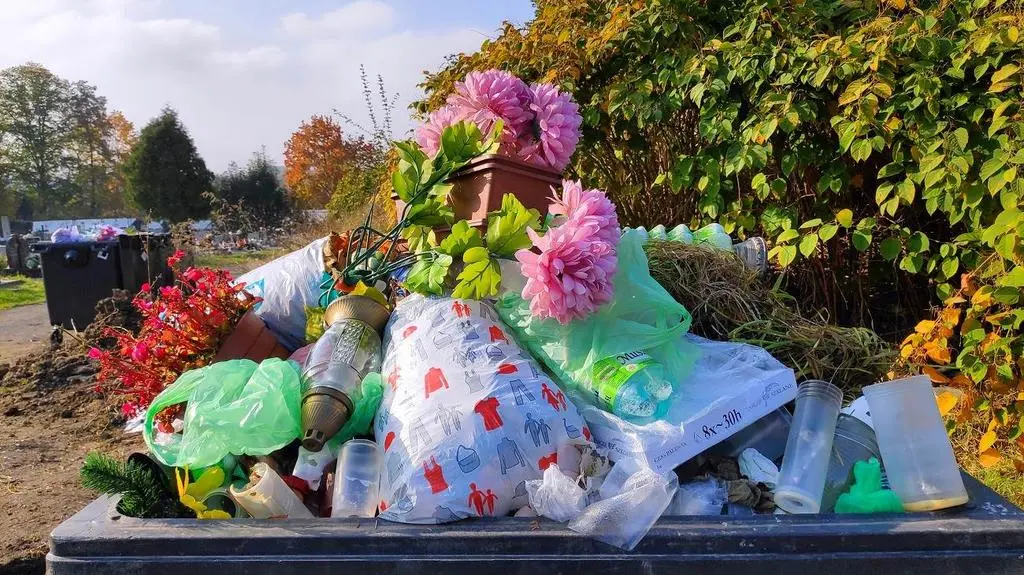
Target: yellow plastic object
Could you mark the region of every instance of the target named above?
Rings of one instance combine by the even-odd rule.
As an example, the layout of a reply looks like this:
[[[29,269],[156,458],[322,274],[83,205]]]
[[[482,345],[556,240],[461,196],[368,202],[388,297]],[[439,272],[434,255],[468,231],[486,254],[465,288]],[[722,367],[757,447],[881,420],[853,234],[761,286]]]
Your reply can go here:
[[[182,504],[195,512],[198,519],[232,519],[231,515],[221,510],[211,510],[193,496],[189,494],[189,476],[187,468],[183,470],[175,467],[175,477],[180,500]],[[221,471],[221,478],[223,481],[223,471]]]
[[[223,485],[225,477],[224,471],[218,466],[213,466],[206,469],[199,478],[188,486],[186,493],[194,498],[198,501],[203,499],[208,493]]]
[[[370,298],[389,309],[390,309],[387,299],[380,291],[373,287],[367,286],[360,280],[350,294],[353,295],[361,295]]]

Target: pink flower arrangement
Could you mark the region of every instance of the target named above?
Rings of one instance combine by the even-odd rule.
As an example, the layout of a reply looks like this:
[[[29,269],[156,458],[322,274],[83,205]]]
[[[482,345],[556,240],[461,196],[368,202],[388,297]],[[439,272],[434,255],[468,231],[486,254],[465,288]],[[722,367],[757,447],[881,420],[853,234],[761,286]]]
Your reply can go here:
[[[534,120],[536,140],[520,149],[519,155],[528,162],[543,166],[549,166],[560,172],[567,166],[581,136],[580,127],[583,121],[578,111],[578,107],[569,94],[561,92],[558,87],[550,84],[536,84],[531,87],[532,97],[530,108],[534,114]]]
[[[468,121],[475,123],[485,135],[490,134],[499,118],[504,125],[500,140],[502,152],[539,166],[561,172],[568,164],[581,136],[580,128],[582,121],[577,105],[568,94],[551,84],[536,84],[529,86],[512,74],[497,69],[483,72],[470,72],[463,81],[456,84],[455,91],[448,99],[446,106],[432,113],[424,124],[417,129],[416,138],[423,151],[433,157],[440,147],[441,134],[445,128],[457,122]]]
[[[580,182],[564,181],[562,198],[556,198],[548,211],[564,217],[564,222],[541,236],[531,229],[528,233],[533,243],[533,249],[518,250],[516,257],[527,280],[521,296],[530,302],[531,313],[539,317],[551,317],[563,324],[586,317],[601,305],[612,301],[614,294],[613,278],[617,265],[617,248],[620,232],[614,204],[599,190],[583,190]]]
[[[584,190],[580,181],[563,180],[563,192],[561,198],[554,197],[549,208],[549,213],[557,216],[561,216],[568,220],[577,220],[583,225],[589,225],[596,228],[596,237],[616,247],[621,234],[615,206],[601,190],[594,189]]]

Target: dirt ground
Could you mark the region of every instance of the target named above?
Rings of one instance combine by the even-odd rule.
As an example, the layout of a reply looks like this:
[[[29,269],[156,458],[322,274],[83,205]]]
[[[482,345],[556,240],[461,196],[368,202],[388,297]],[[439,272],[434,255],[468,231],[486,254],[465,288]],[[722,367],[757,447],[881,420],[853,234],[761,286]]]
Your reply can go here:
[[[123,458],[132,452],[145,449],[140,435],[125,435],[117,403],[94,391],[94,370],[84,358],[84,348],[77,348],[66,337],[63,349],[52,349],[49,342],[51,330],[45,303],[0,311],[0,575],[44,573],[49,533],[57,525],[97,496],[79,485],[79,470],[86,455],[92,451],[100,451]],[[240,266],[230,266],[230,271],[237,276],[261,262],[247,262]],[[9,366],[21,358],[13,370]]]

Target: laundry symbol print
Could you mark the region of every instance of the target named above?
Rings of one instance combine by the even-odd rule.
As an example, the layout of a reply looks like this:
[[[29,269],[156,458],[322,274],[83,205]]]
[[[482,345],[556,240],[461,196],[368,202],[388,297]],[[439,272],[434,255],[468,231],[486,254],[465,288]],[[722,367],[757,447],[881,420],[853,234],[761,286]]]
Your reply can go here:
[[[526,364],[530,369],[532,377],[532,379],[538,379],[542,377],[536,365],[531,361],[527,361]]]
[[[402,333],[402,339],[406,339],[410,336],[417,331],[417,326],[412,325],[405,328]]]
[[[426,372],[424,379],[425,398],[429,398],[430,394],[440,390],[449,388],[449,384],[441,369],[436,367],[432,367]]]
[[[450,508],[442,506],[437,506],[432,516],[438,523],[447,523],[457,521],[460,519]]]
[[[476,510],[477,515],[481,517],[484,516],[484,509],[487,501],[486,497],[486,493],[481,490],[478,490],[475,483],[470,483],[471,492],[468,499],[468,503],[472,508]]]
[[[498,497],[491,489],[487,489],[485,497],[485,501],[488,508],[488,514],[492,516],[494,515],[495,504],[498,498]]]
[[[479,308],[480,306],[480,315],[481,317],[490,321],[493,323],[498,324],[500,320],[499,319],[493,308],[489,305],[481,302]]]
[[[590,441],[592,437],[589,428],[585,425],[582,429],[583,434],[584,438],[588,441]]]
[[[426,427],[423,423],[421,418],[416,418],[410,428],[410,442],[411,452],[419,452],[421,447],[427,446],[431,445],[432,440],[427,431]]]
[[[386,501],[382,499],[381,499],[378,505],[378,510],[382,513],[386,512],[388,510],[388,506]]]
[[[525,466],[525,461],[521,452],[517,444],[512,440],[505,436],[499,443],[497,447],[497,452],[500,460],[501,474],[506,476],[508,470],[514,467]]]
[[[399,366],[395,366],[389,374],[387,378],[387,382],[389,386],[393,392],[397,390],[398,381],[400,376],[399,370],[400,370]]]
[[[507,363],[502,363],[504,364],[499,365],[497,369],[497,374],[506,374],[504,375],[510,374],[517,373],[518,369],[515,365]]]
[[[390,417],[390,413],[387,409],[382,407],[378,412],[377,417],[377,424],[378,430],[382,431],[387,425]]]
[[[479,455],[475,449],[461,445],[456,450],[456,461],[463,473],[470,473],[479,468],[481,463]]]
[[[464,326],[467,331],[463,341],[475,341],[480,339],[480,335],[470,322],[465,322]]]
[[[447,331],[440,331],[434,335],[433,340],[434,345],[439,349],[447,347],[456,339],[456,335]]]
[[[503,426],[503,421],[497,409],[500,404],[499,400],[495,397],[489,397],[478,402],[474,407],[474,411],[482,417],[484,425],[486,431],[492,431]]]
[[[524,497],[528,497],[528,493],[526,489],[526,482],[527,481],[523,480],[515,486],[513,495],[513,499],[518,499]]]
[[[384,451],[387,452],[396,437],[395,431],[389,431],[386,435],[383,443]]]
[[[525,383],[520,379],[516,378],[509,380],[509,384],[512,390],[516,404],[519,405],[524,405],[526,401],[535,402],[536,398]]]
[[[405,458],[401,455],[397,453],[391,453],[386,459],[386,466],[388,473],[388,481],[391,482],[395,481],[404,468],[404,464]]]
[[[557,464],[557,452],[553,452],[548,455],[539,458],[538,463],[538,467],[541,471],[545,470],[553,464]]]
[[[458,318],[471,317],[472,310],[469,306],[464,303],[460,301],[454,301],[452,305],[452,310]]]
[[[429,466],[424,460],[423,464],[424,476],[430,486],[432,493],[435,494],[443,492],[448,489],[448,484],[445,479],[443,474],[443,470],[437,463],[432,455]]]
[[[414,344],[414,348],[416,353],[418,357],[421,361],[426,361],[429,359],[429,355],[421,339],[417,339]]]
[[[496,342],[500,341],[507,344],[509,343],[507,338],[501,329],[493,325],[489,327],[490,342]]]
[[[505,358],[505,354],[497,345],[491,344],[486,347],[485,352],[489,359],[493,361],[498,361]]]
[[[543,419],[532,419],[532,413],[527,413],[524,429],[524,433],[529,433],[536,448],[542,444],[540,443],[549,444],[550,442],[549,432],[552,430]]]
[[[567,405],[564,394],[561,390],[558,390],[557,394],[550,389],[546,383],[542,383],[542,396],[556,411],[560,411],[566,409]]]
[[[435,416],[435,420],[442,428],[443,433],[447,437],[451,435],[455,431],[461,431],[461,419],[457,410],[442,405],[438,407]]]
[[[477,373],[472,371],[466,371],[464,374],[464,380],[471,393],[476,393],[483,390],[483,386]]]
[[[390,506],[389,511],[392,515],[403,515],[408,513],[414,508],[414,503],[412,498],[408,493],[407,485],[402,484],[392,497],[393,504]]]
[[[563,419],[563,426],[566,432],[567,436],[571,439],[577,439],[580,437],[581,433],[579,429],[573,425],[568,423],[567,419]]]

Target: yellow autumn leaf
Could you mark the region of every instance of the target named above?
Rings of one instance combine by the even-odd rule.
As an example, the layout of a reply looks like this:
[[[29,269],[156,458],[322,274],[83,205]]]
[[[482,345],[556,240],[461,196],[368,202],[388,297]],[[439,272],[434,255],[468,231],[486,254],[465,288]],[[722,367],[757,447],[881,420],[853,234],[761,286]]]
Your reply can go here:
[[[935,325],[935,322],[931,320],[924,320],[915,325],[915,332],[922,334],[927,334],[931,332]]]
[[[979,445],[978,449],[979,453],[983,453],[988,450],[993,446],[997,439],[996,433],[993,431],[989,431],[982,435],[979,441]]]
[[[987,468],[996,465],[1001,459],[1001,455],[996,449],[989,449],[979,455],[979,462],[981,466]]]
[[[949,306],[965,303],[968,300],[958,295],[948,298],[944,301],[944,305]]]
[[[936,369],[930,366],[926,366],[922,368],[923,374],[928,375],[932,382],[942,384],[949,383],[949,378],[942,374]]]
[[[988,425],[986,433],[994,433],[994,430],[998,427],[999,423],[998,420],[994,419],[991,419]]]
[[[915,349],[912,345],[907,345],[902,347],[900,352],[901,358],[905,359],[909,359],[913,354]]]
[[[959,321],[961,312],[958,308],[954,308],[950,307],[942,310],[940,317],[943,322],[950,325],[956,325]]]
[[[947,391],[943,391],[936,396],[937,404],[941,415],[944,417],[956,406],[958,400],[956,395],[954,393]]]
[[[906,7],[906,0],[886,0],[886,4],[892,8],[896,10],[904,10]]]
[[[951,359],[951,354],[948,348],[932,346],[927,349],[927,356],[938,364],[943,365],[948,364]]]
[[[1014,458],[1013,463],[1015,470],[1019,473],[1024,473],[1024,460],[1019,459],[1015,459]]]

